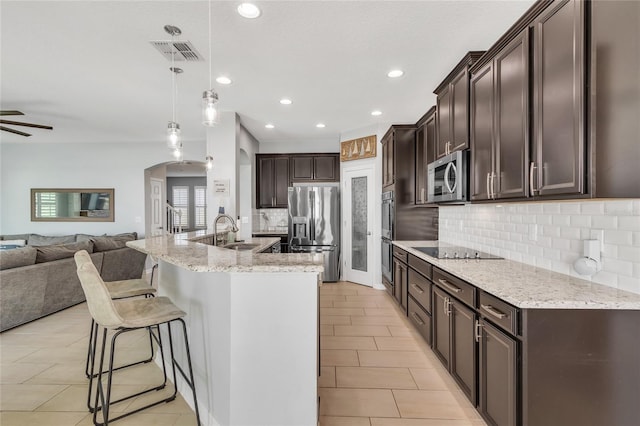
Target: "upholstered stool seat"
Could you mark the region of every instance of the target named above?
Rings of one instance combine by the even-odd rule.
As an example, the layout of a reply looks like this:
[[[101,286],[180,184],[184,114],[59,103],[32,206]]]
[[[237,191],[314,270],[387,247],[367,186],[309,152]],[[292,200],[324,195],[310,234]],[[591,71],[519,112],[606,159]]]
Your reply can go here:
[[[152,287],[145,279],[139,278],[141,279],[133,279],[105,282],[105,283],[112,299],[118,299],[151,295],[156,293],[156,289]]]
[[[92,318],[98,326],[94,327],[93,340],[97,342],[99,326],[103,327],[100,360],[98,364],[97,385],[93,414],[94,425],[108,425],[110,421],[114,421],[153,406],[172,401],[177,397],[177,371],[182,376],[192,391],[197,423],[199,425],[199,414],[186,327],[183,318],[186,314],[171,302],[168,297],[114,299],[107,284],[103,281],[92,262],[88,253],[83,250],[75,254],[77,273],[87,300],[87,305]],[[161,385],[121,398],[116,401],[111,400],[116,342],[117,338],[123,333],[145,328],[153,328],[157,329],[159,347],[165,379]],[[173,390],[172,395],[126,413],[117,416],[111,419],[109,417],[110,405],[164,388],[167,380],[160,328],[165,323],[169,340],[169,347],[173,377]],[[180,322],[183,333],[188,375],[175,359],[171,326],[174,321]],[[106,342],[108,330],[114,331],[110,343]],[[98,414],[101,410],[104,423],[98,422]],[[106,389],[104,389],[103,374],[107,375]],[[108,366],[104,365],[108,359]]]

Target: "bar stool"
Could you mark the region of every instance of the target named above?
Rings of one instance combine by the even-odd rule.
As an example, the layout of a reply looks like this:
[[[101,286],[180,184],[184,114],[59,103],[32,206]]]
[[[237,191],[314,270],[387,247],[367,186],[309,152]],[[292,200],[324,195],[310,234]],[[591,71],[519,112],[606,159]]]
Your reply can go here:
[[[186,326],[183,318],[186,314],[172,303],[168,297],[159,297],[140,299],[123,299],[113,300],[105,284],[86,250],[81,250],[74,255],[77,267],[77,273],[87,300],[89,311],[96,324],[103,327],[102,344],[97,381],[97,389],[93,413],[93,423],[98,426],[107,425],[111,422],[138,412],[147,408],[174,400],[177,394],[177,369],[193,392],[193,396],[197,425],[200,425],[198,407]],[[155,328],[160,338],[160,326],[166,324],[168,334],[174,385],[173,393],[168,397],[110,419],[109,414],[110,405],[163,388],[165,384],[111,402],[111,390],[113,378],[116,339],[123,333],[150,327]],[[189,378],[175,358],[171,325],[175,321],[181,322],[187,359]],[[105,357],[108,330],[115,330],[110,342],[108,366],[105,371]],[[107,374],[106,390],[103,388],[102,377],[103,373]],[[97,412],[102,411],[103,423],[98,423]],[[164,357],[161,338],[159,350],[164,365]],[[93,329],[96,342],[97,340],[98,326]]]
[[[152,287],[143,279],[131,279],[124,280],[105,282],[106,287],[109,292],[111,299],[115,300],[141,296],[150,297],[155,297],[156,289]],[[92,318],[91,323],[85,372],[87,378],[89,378],[89,386],[87,396],[87,406],[92,413],[95,407],[91,405],[93,384],[93,379],[99,374],[95,372],[95,356],[97,345],[97,336],[94,330],[98,327]],[[150,356],[142,360],[133,362],[114,368],[114,371],[152,361],[154,356],[153,339],[155,338],[159,344],[158,337],[153,334],[151,327],[149,330]],[[164,371],[165,375],[166,380],[166,371]]]

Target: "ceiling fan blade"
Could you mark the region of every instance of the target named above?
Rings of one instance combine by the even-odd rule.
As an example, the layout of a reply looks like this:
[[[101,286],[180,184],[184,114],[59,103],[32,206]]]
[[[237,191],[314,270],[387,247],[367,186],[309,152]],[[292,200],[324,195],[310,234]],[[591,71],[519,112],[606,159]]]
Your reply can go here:
[[[28,137],[32,135],[21,131],[20,131],[12,129],[2,126],[0,126],[0,130],[5,131],[7,131],[16,134]]]
[[[0,116],[3,116],[8,115],[6,116],[15,115],[24,115],[21,111],[13,110],[0,110]]]
[[[41,125],[29,123],[20,122],[8,120],[0,119],[0,123],[14,125],[23,126],[35,128],[46,129],[52,130],[54,128],[51,126]]]

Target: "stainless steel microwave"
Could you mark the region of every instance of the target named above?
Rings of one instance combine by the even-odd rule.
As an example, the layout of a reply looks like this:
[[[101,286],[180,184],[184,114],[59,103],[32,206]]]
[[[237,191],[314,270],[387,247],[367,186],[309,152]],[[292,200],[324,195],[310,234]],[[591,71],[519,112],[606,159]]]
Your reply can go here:
[[[462,202],[467,202],[468,178],[468,151],[456,151],[433,162],[428,165],[428,202],[433,203]]]

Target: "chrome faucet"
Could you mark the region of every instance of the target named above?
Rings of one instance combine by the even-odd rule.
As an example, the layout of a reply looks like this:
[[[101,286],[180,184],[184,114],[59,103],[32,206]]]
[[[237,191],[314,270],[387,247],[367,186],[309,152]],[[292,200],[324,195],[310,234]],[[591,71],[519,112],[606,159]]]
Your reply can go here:
[[[213,225],[214,233],[213,240],[214,246],[218,246],[217,235],[217,224],[220,219],[224,218],[228,219],[231,223],[232,226],[231,231],[234,232],[238,232],[239,229],[238,229],[234,220],[232,217],[226,214],[219,214],[215,219]]]

